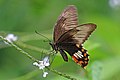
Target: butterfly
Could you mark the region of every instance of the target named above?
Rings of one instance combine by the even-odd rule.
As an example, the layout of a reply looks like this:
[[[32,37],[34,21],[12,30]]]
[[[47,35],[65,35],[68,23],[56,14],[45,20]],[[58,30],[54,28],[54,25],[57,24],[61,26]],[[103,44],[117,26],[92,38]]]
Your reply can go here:
[[[66,53],[66,52],[71,56],[74,61],[82,67],[85,68],[87,66],[89,59],[89,53],[88,55],[87,50],[84,49],[82,45],[85,41],[96,28],[96,24],[91,23],[83,24],[79,25],[78,22],[78,16],[76,7],[73,5],[69,5],[61,14],[58,19],[56,24],[55,24],[53,36],[53,42],[48,43],[52,46],[53,50],[55,50],[57,52],[59,51],[64,60],[64,61],[68,62],[68,57]]]

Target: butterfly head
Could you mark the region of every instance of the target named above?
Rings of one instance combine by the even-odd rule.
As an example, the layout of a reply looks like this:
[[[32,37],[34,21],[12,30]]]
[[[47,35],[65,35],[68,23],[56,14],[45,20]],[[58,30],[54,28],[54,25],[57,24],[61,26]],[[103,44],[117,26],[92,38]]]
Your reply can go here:
[[[53,50],[58,51],[58,47],[56,46],[54,42],[49,42],[49,43],[51,46]]]

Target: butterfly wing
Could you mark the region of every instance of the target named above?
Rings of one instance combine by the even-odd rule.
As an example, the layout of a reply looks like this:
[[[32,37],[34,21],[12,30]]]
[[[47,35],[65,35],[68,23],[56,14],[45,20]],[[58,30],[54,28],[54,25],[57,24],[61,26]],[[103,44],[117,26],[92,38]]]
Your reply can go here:
[[[64,60],[64,61],[68,61],[68,58],[65,52],[65,51],[69,53],[72,57],[75,62],[79,64],[84,68],[88,63],[89,59],[88,57],[89,55],[87,53],[87,49],[86,51],[83,47],[82,49],[81,43],[82,45],[87,39],[91,33],[95,30],[96,26],[95,24],[90,23],[88,24],[78,25],[78,23],[77,10],[75,6],[68,6],[62,13],[58,19],[56,24],[55,25],[54,32],[53,36],[54,44],[58,49],[59,47],[58,51],[59,50]]]
[[[58,44],[60,49],[63,50],[64,50],[69,53],[72,58],[76,63],[80,65],[84,68],[88,63],[89,59],[88,57],[89,55],[87,53],[87,49],[86,51],[83,47],[82,49],[82,45],[85,41],[96,28],[96,25],[91,23],[87,24],[84,24],[74,28],[66,32],[58,39],[57,44]]]
[[[56,24],[55,25],[53,39],[54,37],[53,41],[54,39],[54,42],[58,41],[58,40],[60,37],[62,35],[69,30],[74,28],[74,27],[78,26],[78,21],[77,14],[77,10],[75,6],[71,5],[67,7],[62,13],[59,17]]]
[[[58,39],[57,43],[65,44],[66,43],[72,43],[80,45],[84,43],[86,41],[84,40],[88,40],[87,39],[90,35],[96,28],[96,25],[91,23],[87,23],[89,24],[83,24],[70,30],[65,33]]]

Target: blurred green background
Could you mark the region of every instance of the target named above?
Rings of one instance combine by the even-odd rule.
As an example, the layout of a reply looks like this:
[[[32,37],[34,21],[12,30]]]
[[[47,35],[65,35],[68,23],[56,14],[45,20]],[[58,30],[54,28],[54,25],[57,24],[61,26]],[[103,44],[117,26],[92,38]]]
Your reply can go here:
[[[88,23],[91,22],[97,24],[97,28],[96,30],[91,36],[88,41],[86,41],[84,45],[85,47],[88,51],[90,55],[90,61],[87,67],[86,71],[84,70],[78,65],[72,61],[71,57],[69,57],[69,61],[68,63],[64,62],[62,58],[59,54],[56,56],[54,61],[51,67],[63,73],[69,74],[73,77],[77,78],[79,80],[120,80],[120,0],[118,0],[118,1],[117,5],[114,1],[116,0],[89,0],[91,1],[85,0],[0,0],[0,35],[5,36],[10,33],[12,33],[17,36],[18,36],[18,40],[14,43],[16,44],[24,50],[28,52],[33,56],[38,59],[42,56],[41,52],[46,50],[50,50],[50,47],[48,43],[43,41],[45,39],[34,32],[36,30],[48,37],[48,38],[52,40],[52,36],[54,25],[58,17],[63,10],[68,5],[74,5],[77,7],[78,11],[79,22],[80,24],[84,23]],[[3,41],[0,41],[0,80],[69,80],[56,74],[51,72],[49,72],[48,76],[45,78],[42,77],[42,71],[32,65],[33,61],[28,58],[27,57],[16,50],[14,48],[4,44]]]

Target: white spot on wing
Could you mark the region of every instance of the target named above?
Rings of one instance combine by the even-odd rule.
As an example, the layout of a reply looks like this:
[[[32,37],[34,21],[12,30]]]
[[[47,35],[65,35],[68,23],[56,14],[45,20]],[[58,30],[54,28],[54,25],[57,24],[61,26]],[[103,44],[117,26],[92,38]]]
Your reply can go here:
[[[83,56],[81,51],[79,51],[73,55],[78,58],[78,57],[81,58],[85,56]]]

